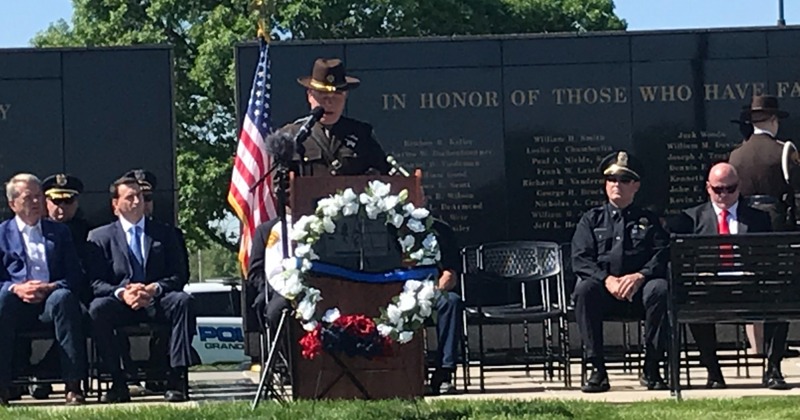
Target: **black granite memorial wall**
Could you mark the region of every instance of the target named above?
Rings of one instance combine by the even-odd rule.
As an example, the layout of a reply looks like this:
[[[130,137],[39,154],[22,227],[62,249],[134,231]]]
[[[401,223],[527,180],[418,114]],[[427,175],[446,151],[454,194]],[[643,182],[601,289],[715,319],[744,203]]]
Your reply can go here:
[[[627,148],[645,163],[646,170],[638,201],[671,214],[705,200],[704,181],[709,165],[724,159],[741,140],[737,126],[730,123],[754,93],[774,93],[793,116],[781,123],[780,138],[798,138],[800,129],[800,27],[566,35],[303,42],[276,42],[271,45],[274,123],[279,126],[309,112],[304,90],[294,79],[309,74],[315,57],[343,57],[350,73],[362,79],[362,86],[349,94],[347,115],[372,123],[384,148],[405,166],[423,168],[430,209],[454,226],[462,245],[512,238],[569,241],[575,224],[585,210],[605,201],[597,166],[601,158],[616,148]],[[258,50],[254,43],[236,47],[238,103],[246,103]]]
[[[158,184],[155,194],[155,215],[159,220],[174,221],[176,217],[175,126],[173,108],[172,51],[167,47],[124,47],[104,49],[22,49],[0,50],[0,179],[3,183],[17,172],[30,172],[42,178],[57,172],[70,173],[82,179],[86,188],[79,202],[90,224],[97,225],[111,221],[109,185],[126,170],[140,167],[148,169],[156,175]],[[5,203],[0,206],[0,220],[8,217],[11,213]]]

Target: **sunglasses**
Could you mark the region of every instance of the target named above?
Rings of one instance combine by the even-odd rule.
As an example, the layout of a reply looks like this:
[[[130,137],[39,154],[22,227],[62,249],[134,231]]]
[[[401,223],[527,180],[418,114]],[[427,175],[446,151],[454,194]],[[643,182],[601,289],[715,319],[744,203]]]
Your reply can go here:
[[[148,194],[149,195],[143,195],[143,200],[146,202],[152,202],[153,200],[153,196]]]
[[[70,205],[74,203],[75,202],[75,198],[73,197],[69,197],[71,198],[57,199],[53,199],[49,200],[54,204],[57,205]]]
[[[610,177],[606,177],[606,182],[612,183],[625,184],[629,184],[635,181],[634,180],[629,178]]]
[[[731,194],[737,191],[738,187],[738,183],[733,185],[727,186],[724,185],[716,186],[709,185],[709,186],[713,192],[717,194],[726,193]]]

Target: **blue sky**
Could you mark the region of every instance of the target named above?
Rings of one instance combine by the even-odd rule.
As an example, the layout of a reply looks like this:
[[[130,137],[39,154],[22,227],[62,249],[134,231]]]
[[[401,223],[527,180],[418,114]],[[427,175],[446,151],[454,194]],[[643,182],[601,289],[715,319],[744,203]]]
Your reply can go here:
[[[615,0],[617,14],[628,21],[630,30],[672,29],[722,27],[761,26],[775,25],[778,14],[778,0]],[[39,31],[46,28],[48,24],[62,18],[69,21],[72,11],[72,0],[0,0],[0,47],[24,47],[29,45],[29,40]],[[785,0],[785,13],[787,24],[800,24],[800,0]]]

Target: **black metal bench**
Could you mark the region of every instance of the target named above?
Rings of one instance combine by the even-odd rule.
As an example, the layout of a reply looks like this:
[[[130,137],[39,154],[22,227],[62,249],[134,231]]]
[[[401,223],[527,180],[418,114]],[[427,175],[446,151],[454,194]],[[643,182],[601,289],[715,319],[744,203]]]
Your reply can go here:
[[[681,399],[680,368],[680,323],[706,322],[710,323],[767,321],[800,319],[800,233],[779,232],[738,235],[673,235],[671,245],[670,315],[672,344],[669,360],[671,382],[675,397]]]

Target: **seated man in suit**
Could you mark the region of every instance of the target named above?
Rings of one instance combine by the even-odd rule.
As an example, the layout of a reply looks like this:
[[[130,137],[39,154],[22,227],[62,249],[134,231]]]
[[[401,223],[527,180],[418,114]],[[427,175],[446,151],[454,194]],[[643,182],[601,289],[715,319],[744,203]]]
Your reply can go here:
[[[6,193],[10,208],[16,216],[0,224],[0,336],[8,345],[0,345],[0,405],[8,405],[8,388],[12,379],[13,342],[17,331],[30,328],[38,321],[54,324],[57,345],[60,349],[60,362],[62,377],[66,384],[66,402],[70,405],[83,404],[84,400],[80,384],[86,376],[86,358],[85,337],[78,294],[83,280],[78,255],[68,227],[44,218],[44,198],[39,179],[32,174],[17,174],[6,185]]]
[[[144,214],[144,201],[139,183],[136,178],[122,177],[111,185],[112,207],[119,220],[90,231],[88,239],[91,251],[89,273],[95,298],[89,308],[93,333],[101,357],[112,378],[112,386],[102,399],[108,403],[129,401],[130,397],[125,376],[121,368],[119,349],[115,344],[114,332],[117,327],[145,322],[160,322],[171,326],[169,349],[171,366],[165,399],[171,402],[185,401],[188,397],[183,381],[191,362],[191,339],[195,325],[190,295],[182,291],[183,285],[180,273],[180,251],[174,228],[148,221]]]
[[[731,165],[725,162],[714,165],[710,170],[706,184],[706,189],[709,196],[709,202],[685,210],[670,226],[670,230],[677,233],[712,234],[744,234],[750,232],[771,232],[771,223],[769,214],[749,206],[740,200],[739,179],[736,169]],[[770,389],[789,389],[782,375],[780,367],[786,345],[788,323],[765,323],[765,340],[768,344],[767,354],[768,364],[766,375],[763,379],[764,386]],[[716,353],[716,332],[714,324],[692,324],[690,327],[700,352],[701,363],[708,369],[707,389],[719,389],[726,388]]]
[[[605,187],[608,203],[588,210],[579,221],[572,240],[572,258],[573,270],[579,279],[573,294],[577,322],[588,361],[593,365],[593,371],[582,392],[607,392],[610,388],[605,364],[603,338],[603,317],[609,313],[645,315],[645,355],[644,374],[640,382],[650,390],[663,390],[668,389],[659,372],[659,365],[665,358],[668,341],[667,308],[668,284],[666,280],[669,238],[657,215],[634,204],[634,198],[640,187],[640,165],[624,151],[609,154],[601,163],[601,171],[605,179]]]

